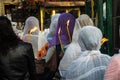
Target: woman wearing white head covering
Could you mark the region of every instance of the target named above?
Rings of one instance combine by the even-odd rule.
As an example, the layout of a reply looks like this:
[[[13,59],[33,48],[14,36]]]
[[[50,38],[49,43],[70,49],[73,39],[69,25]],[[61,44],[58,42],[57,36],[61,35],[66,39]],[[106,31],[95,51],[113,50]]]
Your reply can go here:
[[[52,39],[55,33],[57,27],[58,19],[60,15],[58,12],[57,15],[56,13],[53,17],[52,15],[51,22],[49,32],[47,38],[47,39],[49,43]],[[51,58],[56,48],[55,47],[54,45],[53,47],[49,48],[46,55],[45,60],[46,58],[46,62],[48,62]]]
[[[106,68],[107,64],[109,63],[110,57],[110,56],[103,54],[101,54],[101,52],[99,50],[101,46],[102,32],[97,27],[91,26],[88,26],[84,27],[80,30],[78,38],[78,42],[81,48],[81,50],[80,54],[78,58],[72,62],[66,73],[66,74],[63,75],[64,80],[102,80],[104,79],[104,75]]]
[[[31,43],[33,47],[35,59],[37,57],[38,45],[39,37],[38,37],[40,33],[39,26],[39,22],[37,18],[33,16],[31,16],[27,18],[25,22],[25,25],[23,33],[23,38],[22,36],[23,41]],[[32,29],[35,29],[35,31],[31,32]],[[40,44],[40,43],[39,42],[39,44]]]
[[[64,55],[61,61],[60,62],[59,67],[59,71],[62,77],[62,74],[63,76],[69,66],[73,60],[77,59],[78,56],[81,51],[81,49],[77,41],[78,37],[79,30],[83,27],[87,25],[92,25],[90,26],[94,25],[93,22],[90,17],[86,14],[81,14],[83,15],[79,15],[81,16],[77,18],[76,21],[73,33],[72,40],[72,41],[66,50]]]

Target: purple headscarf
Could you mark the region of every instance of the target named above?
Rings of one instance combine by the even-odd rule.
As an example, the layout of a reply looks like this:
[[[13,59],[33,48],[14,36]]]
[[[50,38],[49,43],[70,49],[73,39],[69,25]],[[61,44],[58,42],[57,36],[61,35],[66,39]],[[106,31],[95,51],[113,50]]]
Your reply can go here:
[[[56,32],[52,40],[51,41],[49,46],[51,47],[51,46],[54,46],[60,44],[59,38],[60,38],[61,41],[62,43],[62,45],[66,45],[70,43],[70,40],[68,35],[68,32],[66,26],[67,26],[67,22],[69,20],[69,26],[68,26],[68,29],[69,29],[69,34],[70,34],[70,36],[72,38],[72,34],[73,34],[74,26],[75,25],[75,17],[71,14],[70,13],[63,13],[60,16],[58,20],[57,29],[56,29]],[[58,36],[58,32],[60,32],[59,36]],[[58,38],[58,37],[60,37]]]

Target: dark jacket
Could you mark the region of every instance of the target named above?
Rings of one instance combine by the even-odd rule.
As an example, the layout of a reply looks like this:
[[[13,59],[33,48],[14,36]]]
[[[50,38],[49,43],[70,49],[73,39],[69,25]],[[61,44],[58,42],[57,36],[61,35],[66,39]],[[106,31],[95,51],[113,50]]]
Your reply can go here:
[[[20,41],[16,48],[8,50],[8,53],[4,55],[2,54],[0,54],[0,80],[36,80],[35,77],[36,73],[35,66],[34,57],[33,50],[31,44]]]

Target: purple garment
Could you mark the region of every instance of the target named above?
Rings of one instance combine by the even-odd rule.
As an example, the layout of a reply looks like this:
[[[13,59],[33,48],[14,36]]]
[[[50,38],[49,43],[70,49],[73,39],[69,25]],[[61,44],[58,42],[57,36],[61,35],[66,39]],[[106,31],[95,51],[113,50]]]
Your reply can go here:
[[[54,36],[50,42],[50,43],[49,47],[54,46],[60,44],[59,38],[58,37],[58,33],[59,29],[61,29],[60,32],[60,39],[62,43],[62,45],[66,45],[70,43],[69,37],[68,36],[68,32],[66,27],[67,25],[67,21],[69,20],[70,21],[69,24],[68,29],[69,27],[70,36],[72,40],[72,36],[74,28],[75,22],[75,18],[72,14],[68,13],[62,13],[59,18],[58,21],[56,32]]]

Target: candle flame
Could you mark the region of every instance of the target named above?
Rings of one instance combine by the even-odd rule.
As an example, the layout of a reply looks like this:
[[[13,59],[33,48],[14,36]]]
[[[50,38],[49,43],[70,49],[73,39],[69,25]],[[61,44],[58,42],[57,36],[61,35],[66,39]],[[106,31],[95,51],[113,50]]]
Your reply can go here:
[[[59,36],[60,34],[61,28],[59,28],[58,33]]]
[[[30,30],[29,30],[28,35],[28,39],[27,39],[29,43],[30,41],[30,35],[31,33],[36,31],[36,30],[39,28],[35,27],[33,28]]]
[[[31,29],[29,33],[35,32],[35,31],[39,28],[35,27]]]
[[[69,26],[70,20],[67,21],[67,26]]]
[[[104,43],[110,40],[106,38],[102,38],[101,43],[102,46],[103,44]]]
[[[70,43],[72,41],[71,38],[70,34],[69,27],[70,20],[67,21],[67,26],[66,26],[69,39]]]

